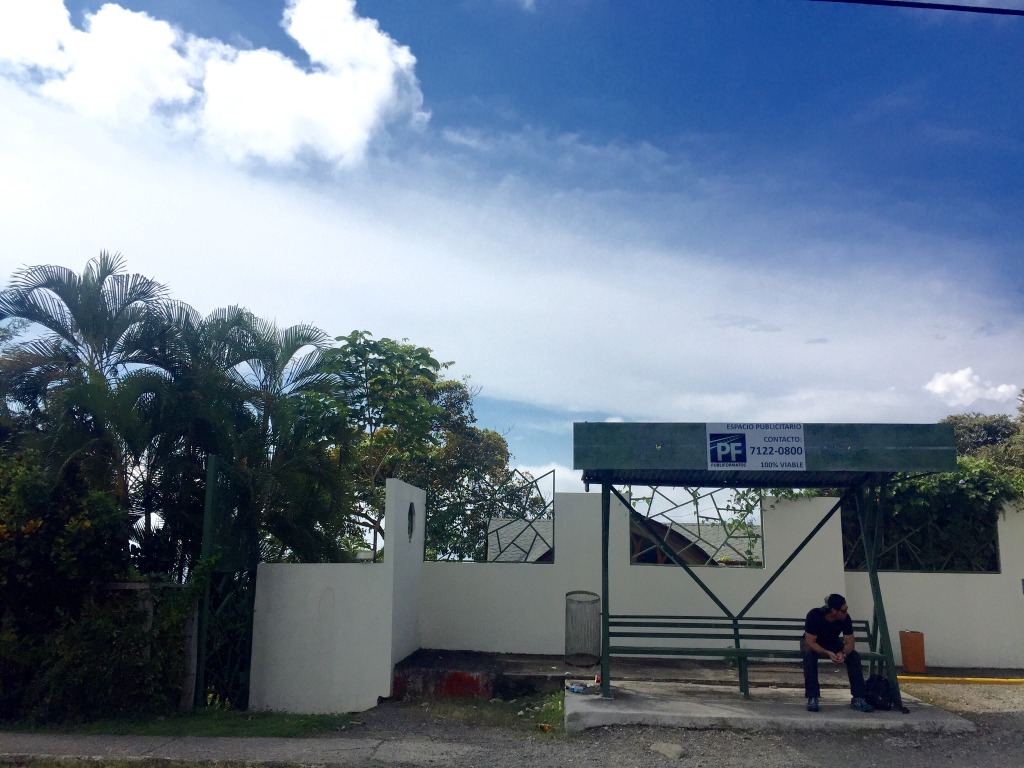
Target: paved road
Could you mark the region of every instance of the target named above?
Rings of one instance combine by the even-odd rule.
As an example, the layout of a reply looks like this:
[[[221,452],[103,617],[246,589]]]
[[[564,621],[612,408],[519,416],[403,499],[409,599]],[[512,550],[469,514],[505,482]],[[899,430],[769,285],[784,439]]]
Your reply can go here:
[[[1011,723],[981,723],[975,733],[938,735],[866,733],[841,733],[825,739],[819,732],[757,733],[726,730],[702,731],[641,727],[614,727],[597,729],[578,736],[549,737],[504,729],[474,728],[459,733],[444,727],[441,734],[398,733],[387,736],[353,736],[310,739],[163,738],[145,737],[47,736],[36,734],[0,734],[0,756],[19,756],[86,757],[98,762],[113,758],[155,758],[193,762],[229,761],[250,764],[338,765],[350,768],[472,766],[531,768],[546,766],[578,765],[635,768],[668,765],[708,768],[815,768],[827,762],[840,762],[847,768],[869,768],[895,766],[902,768],[946,768],[982,765],[1024,765],[1024,739],[1021,719]]]
[[[81,757],[99,761],[121,758],[152,758],[175,761],[261,764],[334,765],[350,768],[475,766],[522,768],[574,765],[644,768],[669,765],[690,768],[817,768],[826,763],[842,763],[845,768],[946,768],[988,765],[1024,766],[1024,686],[934,686],[950,707],[970,720],[976,727],[968,733],[934,733],[855,730],[813,731],[787,729],[761,730],[714,729],[708,730],[637,726],[608,726],[568,735],[550,735],[529,727],[484,727],[439,716],[429,705],[389,702],[361,715],[361,723],[335,736],[311,739],[279,739],[124,737],[0,733],[0,762],[33,756]]]

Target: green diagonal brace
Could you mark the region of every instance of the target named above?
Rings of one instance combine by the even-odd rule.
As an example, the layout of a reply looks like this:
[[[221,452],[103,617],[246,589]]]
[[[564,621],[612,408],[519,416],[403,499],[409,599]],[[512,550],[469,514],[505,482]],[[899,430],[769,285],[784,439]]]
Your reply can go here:
[[[721,610],[728,618],[735,618],[735,616],[704,582],[700,579],[690,566],[685,563],[671,548],[664,545],[657,533],[649,527],[647,519],[643,516],[638,514],[634,520],[641,528],[656,544],[661,551],[675,564],[683,568],[687,573]],[[633,510],[632,505],[612,486],[611,491],[627,509]]]
[[[841,507],[843,503],[852,493],[852,489],[847,489],[832,508],[812,530],[764,584],[739,613],[737,618],[742,618],[753,606],[805,547],[817,534],[831,518]]]
[[[690,577],[710,598],[733,623],[733,642],[736,649],[741,647],[738,624],[734,615],[728,608],[698,576],[695,571],[679,557],[670,547],[666,546],[656,532],[649,527],[648,520],[642,515],[638,514],[630,520],[636,523],[648,536],[668,559],[676,565],[682,567]],[[738,665],[741,691],[744,696],[749,696],[748,667],[748,660],[743,655],[737,655],[737,661]],[[611,491],[627,509],[634,510],[632,504],[615,488],[611,486]]]

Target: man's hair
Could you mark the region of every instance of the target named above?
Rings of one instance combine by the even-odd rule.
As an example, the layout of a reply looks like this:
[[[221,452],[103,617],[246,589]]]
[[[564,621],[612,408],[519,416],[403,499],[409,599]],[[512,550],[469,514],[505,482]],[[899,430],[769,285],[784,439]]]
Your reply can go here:
[[[847,602],[844,596],[834,593],[828,596],[825,600],[826,607],[827,607],[833,610],[840,610]]]

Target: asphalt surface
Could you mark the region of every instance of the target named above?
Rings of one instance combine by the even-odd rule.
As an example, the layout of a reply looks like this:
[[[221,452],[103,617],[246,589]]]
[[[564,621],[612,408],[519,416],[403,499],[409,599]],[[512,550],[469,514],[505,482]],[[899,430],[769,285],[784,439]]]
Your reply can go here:
[[[428,767],[473,765],[526,768],[577,763],[625,768],[671,764],[707,768],[816,766],[840,755],[846,768],[899,765],[903,768],[979,765],[989,761],[1024,766],[1024,685],[934,685],[949,703],[938,707],[903,691],[910,713],[882,712],[866,714],[850,710],[843,677],[822,670],[822,712],[806,713],[801,689],[794,686],[792,665],[774,671],[766,666],[756,671],[750,699],[745,699],[722,672],[709,683],[709,670],[638,668],[631,677],[620,665],[610,701],[592,693],[566,693],[566,734],[548,734],[528,725],[517,728],[482,726],[447,719],[429,702],[385,702],[360,716],[360,722],[343,733],[314,739],[107,736],[0,732],[0,763],[19,764],[35,758],[83,758],[102,766],[106,761],[151,759],[199,764],[214,763],[345,766],[349,768],[379,768],[383,765]],[[1020,670],[933,670],[936,678],[1024,677]],[[591,671],[558,669],[550,672],[592,682]],[[559,667],[535,658],[523,667],[533,676],[541,666]],[[1008,698],[986,711],[983,703],[997,699],[996,693]]]

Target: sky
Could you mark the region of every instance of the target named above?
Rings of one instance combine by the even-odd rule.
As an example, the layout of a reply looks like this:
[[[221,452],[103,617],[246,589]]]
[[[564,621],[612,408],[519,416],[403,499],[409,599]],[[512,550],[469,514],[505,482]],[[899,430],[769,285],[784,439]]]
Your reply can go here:
[[[0,283],[24,265],[59,264],[80,272],[102,249],[123,254],[128,269],[159,280],[202,313],[236,303],[283,326],[308,321],[337,337],[358,329],[432,348],[452,378],[471,377],[479,425],[505,434],[517,465],[539,474],[554,467],[559,490],[576,490],[579,473],[571,469],[573,421],[933,422],[955,412],[1015,413],[1024,374],[1024,18],[788,0],[286,0],[0,0]],[[1024,9],[1023,0],[987,4]]]

